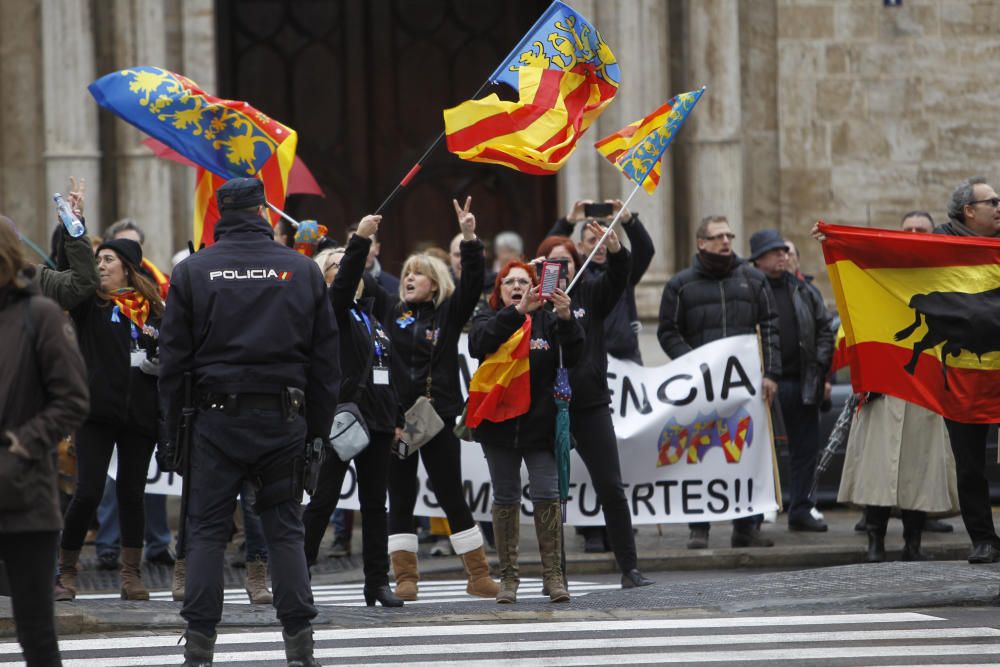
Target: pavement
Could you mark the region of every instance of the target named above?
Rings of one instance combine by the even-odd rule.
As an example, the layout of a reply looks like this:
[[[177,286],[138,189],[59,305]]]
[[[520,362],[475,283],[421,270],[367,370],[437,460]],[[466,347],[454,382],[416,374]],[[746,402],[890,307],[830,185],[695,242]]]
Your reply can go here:
[[[946,519],[953,533],[924,533],[923,548],[935,561],[916,563],[897,562],[902,545],[901,522],[892,519],[886,539],[889,563],[863,564],[867,537],[854,531],[859,511],[840,508],[823,511],[830,530],[825,533],[789,532],[784,514],[762,529],[776,544],[769,548],[729,548],[730,525],[714,524],[708,550],[687,550],[687,525],[638,526],[636,538],[640,569],[645,572],[718,571],[718,576],[707,572],[696,580],[660,584],[641,589],[590,594],[559,610],[560,615],[621,614],[643,609],[666,613],[678,610],[723,610],[729,612],[816,605],[831,609],[841,603],[864,608],[895,608],[913,606],[997,605],[1000,565],[970,565],[965,561],[970,544],[959,518]],[[60,635],[119,631],[155,627],[167,630],[182,627],[178,603],[162,600],[139,602],[86,598],[87,594],[115,592],[118,586],[117,572],[98,572],[92,546],[82,554],[81,599],[55,605]],[[354,626],[401,622],[430,614],[443,618],[510,618],[555,613],[543,601],[497,610],[476,600],[465,603],[409,605],[403,609],[322,606],[318,624]],[[617,568],[611,553],[583,553],[583,539],[568,527],[566,545],[569,577],[615,573]],[[313,569],[313,585],[362,582],[360,554],[338,558],[328,557],[330,534],[321,548],[321,561]],[[272,626],[276,623],[273,608],[226,603],[223,625],[238,627]],[[426,580],[462,578],[460,558],[420,555],[421,577]],[[521,533],[521,576],[540,576],[535,532],[526,524]],[[150,590],[169,589],[171,568],[147,564],[143,576]],[[9,598],[0,597],[0,638],[15,635]],[[238,589],[243,583],[243,570],[226,564],[225,587]],[[359,532],[352,543],[357,550],[361,541]]]

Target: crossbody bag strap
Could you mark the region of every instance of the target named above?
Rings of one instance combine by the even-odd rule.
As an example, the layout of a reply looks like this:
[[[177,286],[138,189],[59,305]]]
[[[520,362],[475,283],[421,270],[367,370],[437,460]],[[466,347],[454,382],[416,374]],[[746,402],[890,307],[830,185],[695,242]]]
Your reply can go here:
[[[440,327],[437,326],[440,308],[435,314],[432,322],[435,326],[432,330],[432,348],[427,373],[425,395],[428,399],[432,399],[432,376],[434,364],[434,358],[440,330]]]
[[[371,317],[369,344],[369,354],[365,365],[363,373],[354,394],[359,395],[366,388],[369,378],[372,372],[373,362],[375,355],[375,339],[377,335],[377,328],[375,325],[375,318]],[[360,307],[355,305],[356,312],[363,313]],[[364,318],[368,314],[362,314],[361,317]]]

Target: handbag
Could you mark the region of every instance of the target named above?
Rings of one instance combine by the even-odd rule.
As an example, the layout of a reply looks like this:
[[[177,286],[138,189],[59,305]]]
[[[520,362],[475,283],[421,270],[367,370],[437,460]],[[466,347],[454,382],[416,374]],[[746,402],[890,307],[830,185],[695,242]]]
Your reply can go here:
[[[330,442],[338,457],[344,462],[348,462],[363,451],[370,442],[370,434],[366,423],[357,405],[352,402],[338,404],[330,435]]]
[[[434,335],[426,381],[425,394],[417,398],[413,404],[404,414],[406,440],[400,439],[394,443],[392,449],[394,454],[401,459],[407,458],[436,436],[444,427],[444,422],[433,407],[431,393],[434,356],[438,336]]]
[[[370,444],[370,433],[366,422],[357,404],[353,402],[345,402],[337,405],[330,436],[330,443],[339,458],[344,462],[348,462],[362,452]],[[367,384],[371,371],[374,355],[374,346],[372,348],[360,377],[359,383],[352,394],[359,397]],[[367,327],[367,318],[364,319]]]

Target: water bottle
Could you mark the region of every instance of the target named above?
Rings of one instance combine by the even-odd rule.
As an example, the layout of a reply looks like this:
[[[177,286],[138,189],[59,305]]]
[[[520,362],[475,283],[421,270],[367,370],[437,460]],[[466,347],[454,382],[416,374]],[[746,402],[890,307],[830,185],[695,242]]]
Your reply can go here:
[[[85,233],[85,229],[84,225],[74,213],[69,205],[60,193],[55,193],[53,197],[55,202],[59,218],[65,227],[70,236],[77,238],[81,236]]]

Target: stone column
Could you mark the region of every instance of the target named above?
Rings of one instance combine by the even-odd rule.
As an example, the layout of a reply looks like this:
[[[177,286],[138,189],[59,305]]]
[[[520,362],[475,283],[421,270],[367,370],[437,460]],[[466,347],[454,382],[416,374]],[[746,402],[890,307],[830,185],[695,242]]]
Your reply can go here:
[[[100,205],[100,158],[97,107],[86,87],[96,78],[93,28],[89,3],[78,0],[41,0],[41,34],[45,178],[47,195],[57,192],[67,193],[69,175],[86,179],[86,213],[91,233],[98,233],[102,220]],[[49,206],[43,209],[50,220],[54,220],[54,210],[49,199]]]
[[[179,15],[170,19],[176,21],[178,27],[173,31],[179,35],[179,44],[168,44],[168,56],[172,62],[177,62],[177,71],[196,82],[203,90],[212,95],[219,96],[217,78],[214,0],[186,0],[179,4]],[[193,235],[193,206],[196,172],[194,168],[181,165],[170,165],[170,169],[173,176],[171,194],[174,215],[172,221],[173,251],[182,250]]]
[[[736,246],[739,253],[745,255],[749,243],[743,232],[743,165],[739,12],[737,0],[689,0],[686,9],[688,47],[685,56],[686,75],[691,89],[706,85],[708,89],[687,121],[683,131],[687,145],[689,184],[688,192],[691,224],[696,225],[705,215],[716,214],[725,215],[737,235]]]
[[[590,1],[574,3],[574,7],[595,24],[615,55],[622,72],[622,86],[616,98],[582,139],[575,154],[560,173],[561,212],[566,212],[573,201],[586,197],[627,199],[635,186],[592,147],[594,142],[634,121],[641,119],[670,99],[668,38],[669,34],[668,7],[660,0],[616,0],[600,3]],[[663,170],[664,177],[652,197],[641,190],[633,199],[628,208],[638,211],[653,240],[657,253],[636,293],[639,315],[644,318],[656,318],[662,285],[673,271],[673,198],[671,178],[671,152],[664,155]]]
[[[118,120],[114,123],[115,151],[114,169],[116,176],[115,199],[116,218],[134,218],[145,233],[144,254],[160,267],[169,269],[169,260],[173,252],[172,213],[169,167],[163,159],[155,157],[149,149],[141,144],[146,135],[124,121]],[[114,68],[124,68],[140,65],[166,66],[166,30],[164,4],[163,0],[114,0],[112,8],[112,25],[114,38],[111,55]],[[104,224],[110,224],[115,220],[107,219]]]

